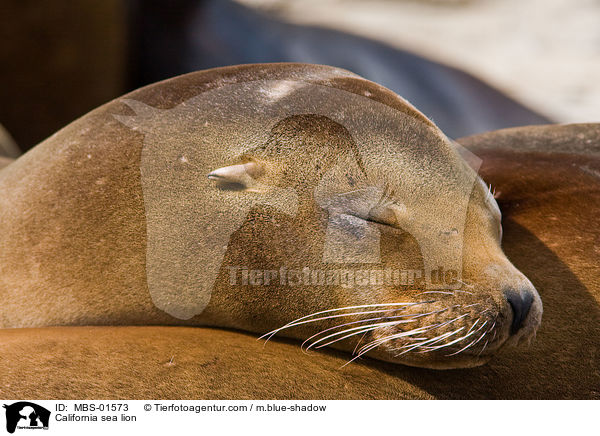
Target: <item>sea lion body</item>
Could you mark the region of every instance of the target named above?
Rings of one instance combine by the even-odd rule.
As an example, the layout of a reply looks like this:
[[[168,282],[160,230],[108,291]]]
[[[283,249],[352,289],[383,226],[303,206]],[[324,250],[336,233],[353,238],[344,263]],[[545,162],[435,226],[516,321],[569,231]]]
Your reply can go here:
[[[0,172],[0,290],[6,303],[0,311],[1,327],[27,327],[57,325],[212,325],[264,333],[288,325],[279,334],[304,339],[317,335],[318,344],[351,350],[361,345],[365,355],[417,366],[448,368],[480,365],[505,345],[532,338],[541,320],[542,305],[534,286],[508,260],[500,248],[499,211],[487,188],[433,123],[394,93],[343,70],[294,63],[229,67],[190,74],[141,89],[101,107],[58,132]],[[417,282],[400,286],[368,281],[326,285],[302,278],[305,271],[371,270],[426,271],[431,260],[460,267],[460,281],[442,290]],[[296,277],[281,282],[283,268]],[[349,332],[347,338],[336,329],[341,326]],[[224,181],[236,186],[217,186]]]
[[[79,326],[0,330],[0,350],[4,370],[0,372],[0,384],[4,398],[93,399],[134,399],[157,398],[182,399],[287,399],[291,400],[378,399],[600,399],[599,355],[595,352],[600,340],[600,282],[598,278],[600,228],[596,226],[600,205],[600,180],[593,171],[600,171],[600,125],[565,125],[512,129],[458,140],[483,159],[480,174],[495,187],[503,214],[503,248],[514,264],[536,284],[544,301],[544,321],[531,348],[506,350],[480,368],[439,372],[391,364],[373,359],[363,359],[339,369],[348,359],[348,353],[326,350],[316,353],[301,353],[295,340],[270,341],[265,347],[252,333],[214,328],[149,326],[89,327]],[[51,384],[40,384],[38,380],[52,380]]]

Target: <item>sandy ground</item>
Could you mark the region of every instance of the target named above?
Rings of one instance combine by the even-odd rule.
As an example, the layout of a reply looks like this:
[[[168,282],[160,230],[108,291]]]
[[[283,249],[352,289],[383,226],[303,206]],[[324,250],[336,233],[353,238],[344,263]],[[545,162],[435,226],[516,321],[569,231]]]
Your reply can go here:
[[[562,122],[600,122],[600,0],[443,0],[433,1],[401,0],[238,0],[247,5],[256,6],[295,23],[327,26],[380,40],[462,69],[476,75],[542,113]]]

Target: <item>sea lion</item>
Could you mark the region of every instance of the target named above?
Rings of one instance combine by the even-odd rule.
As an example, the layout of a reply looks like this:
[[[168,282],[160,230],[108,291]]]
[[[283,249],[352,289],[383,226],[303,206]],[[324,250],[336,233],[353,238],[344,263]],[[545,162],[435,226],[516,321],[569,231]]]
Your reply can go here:
[[[600,339],[600,282],[598,278],[600,228],[596,225],[600,207],[600,179],[593,171],[600,171],[600,124],[533,127],[506,130],[458,140],[484,159],[480,170],[483,179],[494,184],[503,214],[503,248],[517,267],[537,285],[544,302],[544,320],[535,341],[525,354],[520,348],[507,350],[482,367],[444,372],[423,370],[364,358],[341,369],[349,354],[332,350],[300,354],[296,340],[270,341],[266,347],[253,334],[216,328],[151,326],[87,327],[57,327],[0,330],[0,394],[5,398],[91,399],[146,399],[307,399],[600,399],[600,382],[598,346]],[[40,385],[39,380],[51,381]]]
[[[331,346],[393,362],[432,368],[468,367],[483,364],[504,346],[530,340],[541,322],[542,302],[532,283],[508,261],[501,248],[500,211],[488,188],[438,128],[409,103],[384,88],[341,69],[301,64],[269,64],[230,67],[193,73],[143,88],[102,106],[54,135],[0,172],[0,222],[4,231],[0,237],[0,289],[7,303],[0,310],[2,327],[108,324],[177,324],[228,327],[305,339],[310,347]]]
[[[200,2],[182,2],[169,6],[169,14],[165,14],[163,4],[137,0],[133,1],[129,18],[133,31],[132,44],[137,48],[130,53],[134,57],[130,87],[134,88],[191,71],[226,65],[250,63],[289,62],[323,63],[351,71],[367,79],[380,84],[404,97],[435,122],[445,134],[452,138],[514,126],[551,123],[549,118],[525,106],[479,78],[459,69],[429,59],[422,54],[400,49],[372,39],[324,27],[293,24],[264,12],[232,0],[207,0]]]

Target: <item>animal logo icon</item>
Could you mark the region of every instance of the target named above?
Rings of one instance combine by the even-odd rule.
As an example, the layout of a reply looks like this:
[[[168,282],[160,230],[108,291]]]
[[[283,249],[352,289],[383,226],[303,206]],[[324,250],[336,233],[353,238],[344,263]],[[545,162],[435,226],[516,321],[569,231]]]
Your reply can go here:
[[[10,405],[2,405],[6,410],[6,428],[8,433],[14,433],[17,428],[22,429],[48,429],[51,412],[45,408],[34,403],[22,401],[23,402],[17,402]]]

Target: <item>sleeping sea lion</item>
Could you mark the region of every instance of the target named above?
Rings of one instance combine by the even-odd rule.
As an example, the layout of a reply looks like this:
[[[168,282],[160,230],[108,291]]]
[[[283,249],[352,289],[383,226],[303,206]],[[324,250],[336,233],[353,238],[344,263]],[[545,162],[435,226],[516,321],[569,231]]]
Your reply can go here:
[[[0,172],[0,222],[4,230],[0,238],[0,290],[6,302],[0,310],[1,327],[26,327],[60,325],[208,325],[301,338],[309,349],[328,346],[407,365],[444,369],[482,365],[503,347],[531,340],[541,322],[542,304],[535,287],[505,256],[501,248],[500,210],[490,190],[463,158],[464,150],[449,141],[434,124],[410,104],[387,89],[341,69],[303,64],[258,64],[215,69],[188,74],[132,92],[97,109],[61,130]]]

